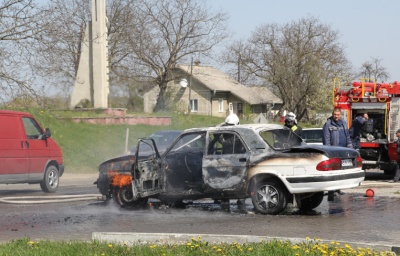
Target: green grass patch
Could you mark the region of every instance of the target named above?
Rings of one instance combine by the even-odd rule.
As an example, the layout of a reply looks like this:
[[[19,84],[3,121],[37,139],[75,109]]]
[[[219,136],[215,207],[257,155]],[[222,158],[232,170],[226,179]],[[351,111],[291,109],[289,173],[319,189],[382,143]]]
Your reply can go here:
[[[330,255],[396,255],[395,253],[387,251],[379,251],[368,248],[353,248],[347,244],[341,244],[337,242],[333,242],[329,244],[322,243],[317,240],[307,240],[301,243],[293,244],[289,241],[275,240],[267,242],[242,244],[236,243],[209,244],[211,243],[201,241],[201,237],[193,238],[185,244],[177,245],[140,245],[128,246],[125,244],[117,244],[93,241],[94,242],[70,242],[60,241],[56,242],[48,241],[41,241],[35,242],[26,238],[9,242],[5,244],[0,244],[0,255],[45,255],[49,256],[56,255],[60,256],[65,255],[91,255],[95,256],[122,255],[196,255],[275,255],[279,256],[284,255],[307,255],[311,256]]]

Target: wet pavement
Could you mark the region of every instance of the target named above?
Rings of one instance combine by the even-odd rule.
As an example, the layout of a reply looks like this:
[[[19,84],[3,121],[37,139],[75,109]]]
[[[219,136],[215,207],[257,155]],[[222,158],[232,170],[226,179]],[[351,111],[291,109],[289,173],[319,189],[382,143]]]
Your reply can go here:
[[[98,200],[45,204],[0,204],[0,243],[27,236],[34,240],[39,239],[64,240],[91,240],[92,232],[131,232],[164,233],[215,234],[226,234],[281,237],[317,238],[327,240],[355,242],[377,243],[391,245],[400,245],[400,227],[398,221],[400,210],[400,197],[380,196],[378,192],[375,197],[366,197],[362,189],[355,192],[348,190],[333,202],[324,201],[315,211],[307,213],[299,213],[296,208],[292,208],[280,215],[274,216],[255,214],[252,210],[251,200],[246,200],[247,214],[241,213],[232,199],[229,211],[224,211],[221,206],[210,200],[197,201],[183,209],[160,208],[148,207],[144,209],[121,209],[112,202],[106,203]],[[66,177],[57,194],[95,194],[99,192],[93,183],[95,176],[84,177]],[[41,192],[38,185],[16,185],[10,186],[0,185],[0,197],[21,195],[48,195]],[[373,182],[387,185],[387,181],[372,177]]]

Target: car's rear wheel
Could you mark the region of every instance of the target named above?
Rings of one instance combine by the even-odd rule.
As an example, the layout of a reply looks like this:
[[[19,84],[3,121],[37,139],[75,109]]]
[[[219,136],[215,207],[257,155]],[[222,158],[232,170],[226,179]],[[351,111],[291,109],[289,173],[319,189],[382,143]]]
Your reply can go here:
[[[317,207],[322,203],[324,196],[324,192],[317,192],[308,197],[304,198],[300,200],[300,204],[299,209],[302,211],[309,211]]]
[[[40,186],[43,192],[49,193],[53,193],[57,191],[59,183],[59,175],[58,170],[55,166],[51,165],[46,168],[46,169],[43,180],[40,182]]]
[[[284,187],[279,183],[272,181],[265,181],[263,182],[259,182],[256,186],[255,192],[252,195],[252,202],[254,206],[256,211],[263,214],[278,214],[282,212],[286,208],[287,204],[287,193]]]
[[[119,204],[122,207],[138,206],[142,206],[146,205],[148,200],[147,198],[143,198],[135,199],[133,197],[132,187],[130,186],[122,186],[124,187],[120,187],[114,188],[113,197],[115,202]]]

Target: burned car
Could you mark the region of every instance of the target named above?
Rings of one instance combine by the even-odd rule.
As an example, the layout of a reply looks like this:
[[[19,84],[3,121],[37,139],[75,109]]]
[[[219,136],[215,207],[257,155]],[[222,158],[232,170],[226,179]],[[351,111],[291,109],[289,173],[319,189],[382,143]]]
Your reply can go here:
[[[156,198],[165,204],[179,203],[183,200],[194,200],[204,198],[210,198],[217,200],[244,199],[250,197],[256,211],[263,214],[278,214],[286,209],[288,202],[293,202],[300,210],[311,210],[320,205],[325,195],[328,195],[328,200],[333,200],[333,193],[339,190],[356,187],[365,179],[365,172],[361,169],[362,161],[358,151],[349,148],[314,145],[307,145],[294,133],[289,129],[280,125],[270,124],[253,124],[232,126],[186,129],[163,154],[159,154],[155,142],[150,138],[139,140],[135,155],[128,159],[112,159],[100,165],[97,185],[101,193],[108,198],[112,197],[122,206],[128,206],[145,204],[149,198]],[[155,150],[151,157],[141,157],[140,147],[150,146]]]

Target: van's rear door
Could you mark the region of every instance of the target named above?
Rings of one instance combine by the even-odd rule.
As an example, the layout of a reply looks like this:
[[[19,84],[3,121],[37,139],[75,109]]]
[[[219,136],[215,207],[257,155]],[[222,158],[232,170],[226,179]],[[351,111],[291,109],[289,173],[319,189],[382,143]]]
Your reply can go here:
[[[1,183],[11,182],[18,181],[26,180],[28,178],[29,168],[29,162],[27,145],[24,136],[24,132],[22,127],[22,123],[18,115],[6,114],[0,114],[0,167]]]

